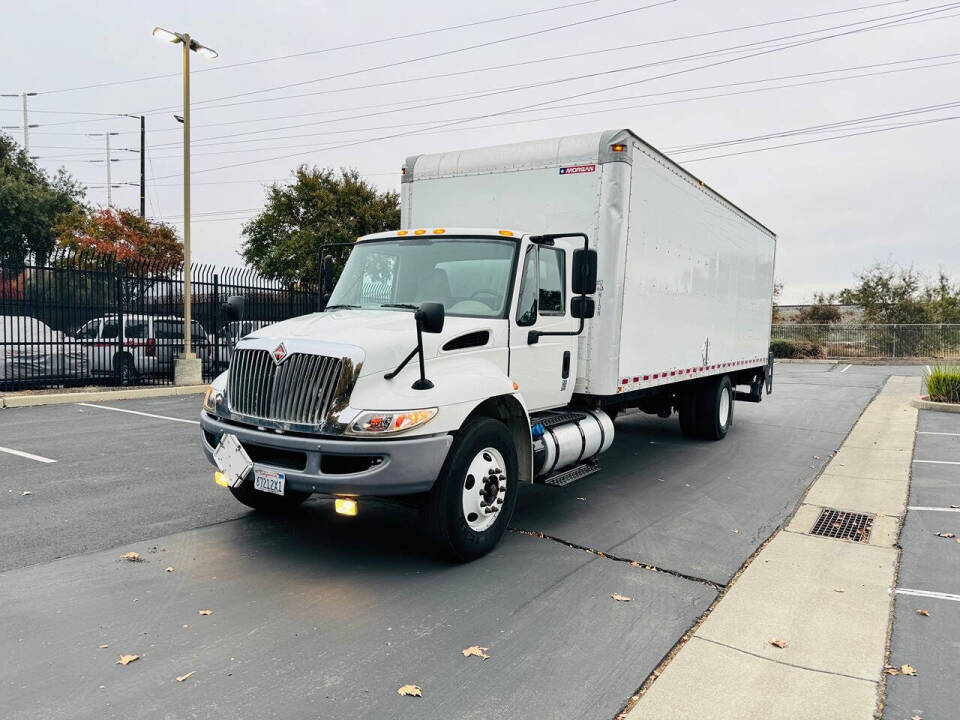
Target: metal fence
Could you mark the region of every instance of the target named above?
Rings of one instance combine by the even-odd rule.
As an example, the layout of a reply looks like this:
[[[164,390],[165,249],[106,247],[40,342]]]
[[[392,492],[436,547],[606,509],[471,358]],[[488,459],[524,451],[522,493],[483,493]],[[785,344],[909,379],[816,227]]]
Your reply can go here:
[[[828,357],[847,358],[939,358],[955,360],[960,357],[960,324],[777,324],[772,326],[771,339],[812,342],[823,347]]]
[[[172,384],[174,359],[184,348],[182,268],[117,261],[113,258],[84,253],[62,253],[41,264],[0,265],[0,390],[54,387],[74,385]],[[249,269],[194,265],[191,270],[192,349],[202,361],[204,377],[209,379],[227,367],[237,339],[261,326],[317,310],[320,299],[315,287],[300,287],[268,280]],[[245,320],[228,323],[221,306],[233,294],[246,297]]]

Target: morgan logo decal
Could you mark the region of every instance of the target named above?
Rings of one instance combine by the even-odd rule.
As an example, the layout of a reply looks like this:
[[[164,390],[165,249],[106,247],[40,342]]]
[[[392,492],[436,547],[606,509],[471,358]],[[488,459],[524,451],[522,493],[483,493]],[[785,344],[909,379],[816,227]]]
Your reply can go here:
[[[559,175],[567,175],[587,173],[591,173],[596,171],[596,165],[592,164],[587,165],[582,165],[563,167],[559,169]]]
[[[287,351],[283,343],[282,343],[272,351],[272,356],[275,364],[279,365],[287,356]]]

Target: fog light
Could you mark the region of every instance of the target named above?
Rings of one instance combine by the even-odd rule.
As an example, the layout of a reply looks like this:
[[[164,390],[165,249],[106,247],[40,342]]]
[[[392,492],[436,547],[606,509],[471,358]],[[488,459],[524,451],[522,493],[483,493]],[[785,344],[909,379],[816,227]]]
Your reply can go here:
[[[335,498],[335,513],[350,516],[356,516],[358,513],[358,505],[357,500],[350,498]]]
[[[215,480],[216,484],[225,487],[230,487],[230,480],[228,475],[219,471],[215,471]]]

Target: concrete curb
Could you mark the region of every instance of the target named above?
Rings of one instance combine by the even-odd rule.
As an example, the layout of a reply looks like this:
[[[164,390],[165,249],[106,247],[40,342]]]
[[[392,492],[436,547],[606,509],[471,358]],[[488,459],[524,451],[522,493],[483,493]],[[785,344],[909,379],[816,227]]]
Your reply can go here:
[[[932,365],[943,362],[944,358],[853,358],[831,357],[829,358],[776,358],[775,363],[822,364],[845,364],[871,366],[881,366],[892,365],[897,366]]]
[[[24,394],[0,396],[0,408],[16,408],[58,404],[66,404],[82,402],[96,402],[156,397],[164,397],[200,394],[206,391],[208,384],[200,385],[174,386],[163,386],[114,390],[105,390],[42,394]]]
[[[920,396],[912,400],[911,403],[917,409],[951,413],[960,413],[960,403],[949,403],[933,401],[926,399],[930,396]]]

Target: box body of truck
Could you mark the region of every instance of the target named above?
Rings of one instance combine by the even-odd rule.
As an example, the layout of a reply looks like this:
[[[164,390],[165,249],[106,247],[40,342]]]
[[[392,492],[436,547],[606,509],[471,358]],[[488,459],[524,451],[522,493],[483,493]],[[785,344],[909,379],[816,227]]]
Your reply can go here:
[[[569,137],[407,158],[401,184],[402,228],[437,225],[515,227],[549,234],[576,229],[586,233],[598,255],[596,314],[579,340],[575,393],[591,396],[611,396],[768,363],[776,234],[626,129]]]

